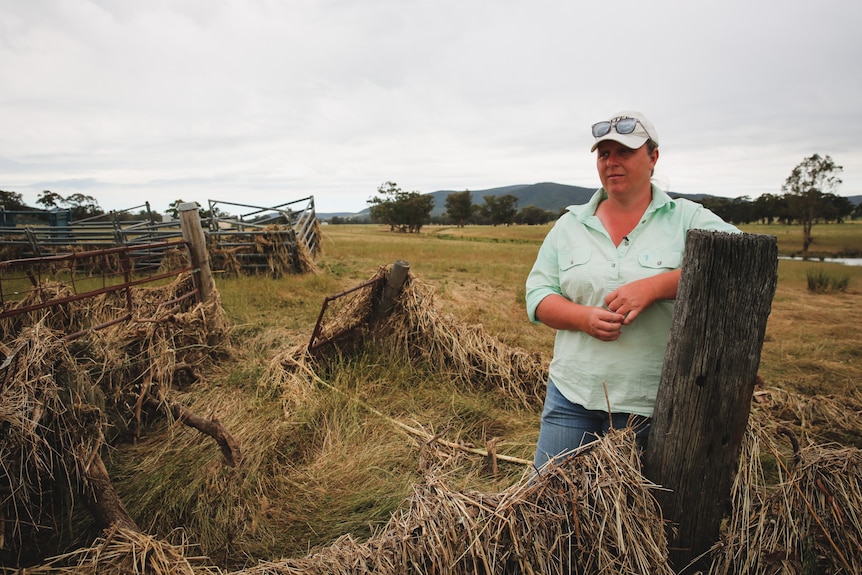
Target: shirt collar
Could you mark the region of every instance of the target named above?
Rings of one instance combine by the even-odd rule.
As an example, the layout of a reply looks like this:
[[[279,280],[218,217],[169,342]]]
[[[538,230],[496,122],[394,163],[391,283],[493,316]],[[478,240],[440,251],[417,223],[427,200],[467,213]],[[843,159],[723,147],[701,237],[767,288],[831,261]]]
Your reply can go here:
[[[586,204],[570,205],[566,209],[575,216],[578,220],[583,221],[594,215],[600,202],[607,198],[607,193],[603,188],[599,188]],[[651,183],[652,197],[651,201],[645,213],[646,214],[662,209],[666,206],[671,210],[674,205],[672,198],[665,192],[655,185]]]

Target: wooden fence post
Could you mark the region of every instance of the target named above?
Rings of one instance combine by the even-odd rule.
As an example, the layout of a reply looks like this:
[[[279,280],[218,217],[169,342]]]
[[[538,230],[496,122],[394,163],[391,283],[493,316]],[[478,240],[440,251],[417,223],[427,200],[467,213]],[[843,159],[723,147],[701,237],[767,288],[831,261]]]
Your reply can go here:
[[[396,260],[393,264],[386,279],[386,283],[381,298],[378,308],[377,316],[382,316],[388,314],[394,305],[394,301],[400,293],[409,271],[410,265],[407,261],[401,260]]]
[[[183,239],[190,243],[190,253],[196,281],[200,294],[200,302],[208,302],[215,290],[215,285],[211,270],[204,232],[201,223],[197,204],[190,202],[179,204],[178,210]]]
[[[717,542],[721,519],[726,516],[732,484],[737,471],[742,442],[747,424],[766,326],[777,282],[777,241],[773,236],[692,230],[688,234],[675,310],[649,439],[644,458],[644,475],[670,491],[656,491],[665,518],[677,526],[676,538],[670,537],[670,561],[679,571]]]

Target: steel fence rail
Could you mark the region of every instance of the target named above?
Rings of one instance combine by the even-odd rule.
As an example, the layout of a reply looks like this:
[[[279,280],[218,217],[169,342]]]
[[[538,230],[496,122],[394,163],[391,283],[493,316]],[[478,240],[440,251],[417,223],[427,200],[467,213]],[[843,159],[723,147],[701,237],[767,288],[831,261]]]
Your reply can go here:
[[[47,256],[53,254],[123,246],[146,245],[183,239],[179,220],[156,222],[147,202],[140,206],[69,222],[69,213],[56,211],[4,212],[0,207],[0,260]],[[269,267],[258,253],[257,235],[279,233],[279,241],[293,252],[294,260],[298,240],[314,255],[319,244],[313,196],[268,207],[209,199],[209,216],[201,219],[208,245],[214,248],[233,250],[243,269],[259,271]],[[145,218],[128,219],[121,216],[141,208]],[[278,225],[287,226],[291,232],[285,233],[273,228]],[[148,265],[158,266],[161,262],[153,255]],[[227,215],[228,210],[240,211],[237,215]],[[27,224],[16,223],[16,218]]]
[[[0,321],[9,321],[19,316],[112,293],[122,293],[125,307],[116,310],[122,314],[66,335],[64,339],[73,339],[94,331],[131,319],[133,315],[132,288],[169,279],[194,270],[190,264],[189,243],[181,240],[134,247],[124,246],[65,254],[0,261]],[[160,258],[163,267],[154,268],[148,260],[147,254],[165,254],[170,250],[175,250],[180,254],[175,258]],[[193,287],[173,300],[177,301],[199,296],[198,288]],[[56,285],[57,289],[47,289],[52,284]]]

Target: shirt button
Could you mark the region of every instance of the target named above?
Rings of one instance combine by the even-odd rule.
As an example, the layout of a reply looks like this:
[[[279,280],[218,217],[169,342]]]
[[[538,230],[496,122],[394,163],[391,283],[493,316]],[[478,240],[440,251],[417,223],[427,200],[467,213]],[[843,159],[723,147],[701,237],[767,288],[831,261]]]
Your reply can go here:
[[[615,262],[614,264],[613,262],[611,265],[612,268],[615,268],[616,266]]]
[[[661,265],[662,263],[660,259],[657,263],[657,265]]]

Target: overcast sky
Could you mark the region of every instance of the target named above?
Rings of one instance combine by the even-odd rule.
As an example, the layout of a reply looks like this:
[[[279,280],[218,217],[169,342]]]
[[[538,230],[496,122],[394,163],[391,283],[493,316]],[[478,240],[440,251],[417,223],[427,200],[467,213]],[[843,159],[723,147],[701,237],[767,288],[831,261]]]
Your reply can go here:
[[[148,202],[160,212],[177,199],[205,204],[210,199],[269,207],[313,195],[318,212],[361,211],[383,182],[393,181],[406,191],[471,190],[547,181],[589,187],[599,186],[589,126],[623,109],[639,109],[655,123],[661,140],[656,182],[669,191],[739,197],[778,192],[793,167],[812,154],[830,155],[844,170],[839,195],[862,195],[862,3],[857,0],[769,0],[580,2],[567,0],[0,0],[0,189],[17,192],[32,206],[41,191],[94,196],[103,209],[127,209]]]

